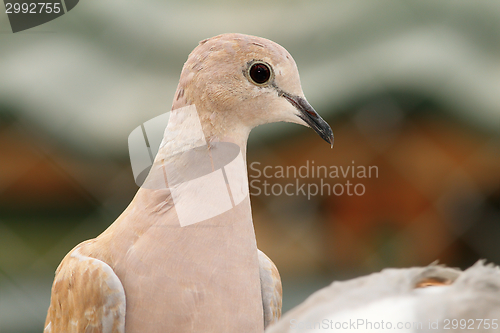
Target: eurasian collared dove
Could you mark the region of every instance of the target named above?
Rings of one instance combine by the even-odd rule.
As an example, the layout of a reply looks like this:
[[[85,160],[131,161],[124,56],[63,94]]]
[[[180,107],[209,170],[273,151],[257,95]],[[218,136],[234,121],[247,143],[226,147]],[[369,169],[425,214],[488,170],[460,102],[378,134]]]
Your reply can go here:
[[[246,173],[246,145],[249,132],[255,126],[269,122],[286,121],[310,126],[325,140],[333,145],[333,134],[329,126],[308,103],[303,94],[295,62],[283,47],[266,39],[238,34],[225,34],[202,41],[189,56],[182,71],[165,136],[148,177],[128,207],[114,223],[98,237],[79,244],[63,259],[56,272],[45,328],[45,333],[96,332],[158,333],[175,332],[262,332],[264,327],[279,318],[281,310],[281,284],[278,272],[272,261],[257,249],[251,214]],[[199,193],[211,193],[218,183],[201,184],[195,178],[198,164],[207,167],[206,161],[211,167],[213,179],[224,176],[220,192],[231,193],[229,208],[221,210],[217,200],[209,205],[195,200]],[[241,168],[217,166],[216,156],[226,153],[223,143],[237,149],[235,155],[241,156]],[[199,218],[204,214],[211,217],[204,220]],[[196,126],[201,126],[201,134],[196,132]],[[218,215],[213,212],[214,204],[219,211]],[[206,195],[206,201],[214,198]]]
[[[318,332],[333,331],[362,333],[369,332],[404,332],[408,333],[443,332],[497,332],[500,328],[500,268],[492,265],[486,265],[481,261],[465,271],[434,265],[404,269],[385,269],[379,273],[340,282],[335,282],[313,294],[300,305],[291,310],[276,323],[266,329],[266,333]]]

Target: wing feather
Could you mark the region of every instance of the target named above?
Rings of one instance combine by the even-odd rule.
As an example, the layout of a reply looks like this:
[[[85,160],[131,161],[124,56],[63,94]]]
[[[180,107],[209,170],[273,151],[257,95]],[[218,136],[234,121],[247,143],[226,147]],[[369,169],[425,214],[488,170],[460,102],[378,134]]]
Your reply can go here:
[[[281,316],[282,302],[282,286],[280,276],[277,268],[270,258],[265,255],[262,251],[258,250],[258,254],[260,270],[260,276],[264,315],[264,326],[265,328],[279,320]]]
[[[125,333],[125,293],[121,282],[110,266],[100,260],[79,254],[79,247],[77,247],[66,256],[58,267],[52,288],[51,301],[45,325],[44,333]]]

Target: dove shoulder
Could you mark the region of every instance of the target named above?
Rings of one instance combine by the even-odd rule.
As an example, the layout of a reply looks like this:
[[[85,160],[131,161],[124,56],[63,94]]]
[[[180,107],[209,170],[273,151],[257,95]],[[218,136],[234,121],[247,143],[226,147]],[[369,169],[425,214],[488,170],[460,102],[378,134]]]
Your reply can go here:
[[[266,327],[278,321],[281,317],[282,299],[282,286],[280,276],[277,268],[268,256],[258,249],[259,266],[262,296],[264,313],[264,326]]]
[[[80,251],[95,240],[89,240],[78,245],[65,257],[57,269],[52,289],[51,301],[45,325],[44,333],[71,333],[75,332],[98,333],[125,333],[125,320],[126,302],[124,289],[120,280],[110,266],[102,261],[85,255]]]

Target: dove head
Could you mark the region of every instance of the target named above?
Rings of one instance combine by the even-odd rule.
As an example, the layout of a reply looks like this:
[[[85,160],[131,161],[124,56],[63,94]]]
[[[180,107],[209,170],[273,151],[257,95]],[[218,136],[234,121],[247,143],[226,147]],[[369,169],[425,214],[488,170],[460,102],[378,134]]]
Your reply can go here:
[[[223,34],[203,41],[193,50],[183,68],[172,108],[174,113],[176,109],[189,105],[195,104],[206,138],[210,141],[239,141],[245,142],[251,129],[256,126],[267,123],[282,121],[302,124],[313,128],[322,138],[333,146],[333,134],[331,128],[316,112],[306,100],[302,91],[297,67],[291,55],[281,46],[269,40],[257,37],[239,34]]]

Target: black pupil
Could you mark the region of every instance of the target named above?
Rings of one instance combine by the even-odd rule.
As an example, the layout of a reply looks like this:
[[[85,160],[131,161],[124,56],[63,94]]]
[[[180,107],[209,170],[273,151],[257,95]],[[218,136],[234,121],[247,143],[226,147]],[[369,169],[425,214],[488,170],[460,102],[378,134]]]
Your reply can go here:
[[[262,64],[255,64],[251,67],[250,71],[250,75],[253,80],[257,83],[260,84],[264,83],[269,80],[270,76],[270,71],[268,67],[266,65]]]

